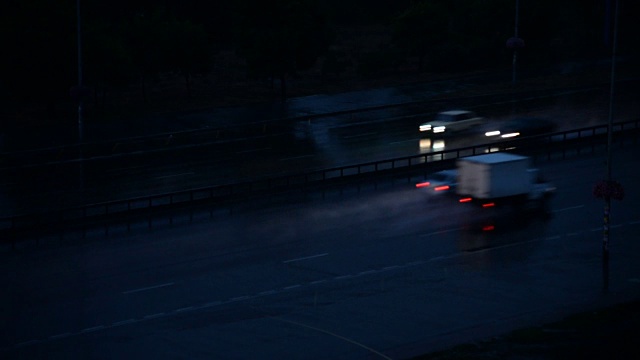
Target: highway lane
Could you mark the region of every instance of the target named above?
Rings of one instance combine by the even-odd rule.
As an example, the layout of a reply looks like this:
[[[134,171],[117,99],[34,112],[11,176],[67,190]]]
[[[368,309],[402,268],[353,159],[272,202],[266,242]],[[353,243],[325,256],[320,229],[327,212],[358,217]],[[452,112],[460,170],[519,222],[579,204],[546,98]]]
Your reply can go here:
[[[640,195],[633,185],[640,175],[640,168],[629,166],[639,154],[636,148],[615,151],[614,175],[628,188],[626,200],[614,203],[612,211],[612,293],[607,296],[600,295],[600,243],[602,236],[602,201],[592,198],[591,189],[604,173],[603,154],[537,164],[558,187],[551,220],[533,219],[520,229],[482,235],[462,230],[470,213],[450,199],[432,197],[404,182],[357,191],[347,188],[328,193],[302,195],[279,207],[248,205],[229,214],[201,214],[192,225],[176,217],[173,225],[157,225],[150,232],[144,224],[135,224],[131,233],[115,228],[106,239],[97,231],[85,242],[73,238],[34,245],[26,242],[15,253],[6,249],[1,253],[2,287],[9,290],[0,302],[3,320],[1,346],[4,358],[127,358],[131,357],[178,358],[404,358],[419,351],[436,349],[456,341],[493,335],[506,329],[583,308],[640,294],[637,233],[640,223],[636,205]]]
[[[95,159],[81,163],[69,162],[22,169],[6,169],[0,174],[3,200],[0,215],[16,214],[38,210],[135,197],[254,179],[263,176],[274,176],[448,149],[486,141],[480,136],[468,136],[440,139],[425,139],[415,130],[420,118],[359,118],[351,119],[332,117],[297,122],[274,133],[267,133],[263,136],[222,143],[213,142],[208,146],[189,147],[177,140],[175,144],[168,140],[167,151],[144,152],[129,156],[118,156]],[[605,123],[608,115],[608,98],[604,92],[587,92],[511,104],[494,107],[491,111],[500,115],[478,112],[493,121],[500,121],[512,113],[546,117],[556,120],[560,130]],[[616,120],[628,119],[640,112],[632,91],[625,89],[616,104]]]

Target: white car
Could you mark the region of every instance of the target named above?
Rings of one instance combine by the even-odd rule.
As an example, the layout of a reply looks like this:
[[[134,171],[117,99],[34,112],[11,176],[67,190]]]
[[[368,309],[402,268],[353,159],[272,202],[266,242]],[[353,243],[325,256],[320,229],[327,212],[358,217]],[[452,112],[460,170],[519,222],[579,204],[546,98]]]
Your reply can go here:
[[[451,110],[438,113],[434,120],[429,122],[424,123],[419,126],[420,132],[430,134],[440,134],[464,131],[484,123],[485,119],[476,115],[475,112],[463,110]]]
[[[441,193],[455,193],[455,189],[457,185],[457,169],[449,169],[436,172],[429,175],[424,182],[416,184],[416,188],[427,188],[430,192]]]

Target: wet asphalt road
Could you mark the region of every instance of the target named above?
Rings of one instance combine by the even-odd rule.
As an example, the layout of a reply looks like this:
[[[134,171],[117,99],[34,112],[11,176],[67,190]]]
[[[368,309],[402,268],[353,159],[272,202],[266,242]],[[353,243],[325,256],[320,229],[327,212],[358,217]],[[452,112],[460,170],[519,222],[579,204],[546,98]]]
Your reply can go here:
[[[196,214],[194,223],[176,216],[171,225],[160,218],[151,231],[145,223],[133,224],[132,232],[114,228],[106,239],[100,230],[83,240],[71,237],[19,244],[15,252],[3,247],[0,286],[8,290],[1,299],[2,336],[0,343],[3,358],[140,358],[241,359],[260,358],[319,359],[401,359],[469,340],[482,339],[518,327],[534,324],[578,311],[635,298],[640,295],[637,233],[640,222],[636,208],[640,193],[632,186],[640,176],[638,167],[623,166],[639,156],[637,147],[615,150],[614,174],[627,188],[626,198],[612,207],[611,264],[610,292],[603,294],[600,255],[603,201],[592,198],[591,189],[605,172],[603,152],[536,164],[559,189],[552,203],[552,219],[533,218],[518,228],[492,233],[466,232],[465,223],[474,214],[448,198],[434,197],[405,182],[324,193],[300,195],[281,204],[239,207],[232,213]]]

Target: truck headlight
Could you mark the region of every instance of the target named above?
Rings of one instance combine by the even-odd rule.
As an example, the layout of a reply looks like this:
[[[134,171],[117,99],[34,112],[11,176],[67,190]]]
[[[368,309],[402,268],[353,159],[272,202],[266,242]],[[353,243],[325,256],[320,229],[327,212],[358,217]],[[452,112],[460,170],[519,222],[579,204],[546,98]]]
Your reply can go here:
[[[446,127],[444,126],[437,126],[433,128],[433,132],[436,133],[441,133],[445,131],[446,129]]]

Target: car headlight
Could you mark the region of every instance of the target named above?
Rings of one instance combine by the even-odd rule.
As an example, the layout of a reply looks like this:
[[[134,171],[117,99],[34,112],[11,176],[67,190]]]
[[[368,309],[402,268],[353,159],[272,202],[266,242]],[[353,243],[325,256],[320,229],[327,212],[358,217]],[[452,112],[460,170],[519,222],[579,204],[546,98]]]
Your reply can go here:
[[[421,130],[419,131],[431,131],[431,127],[432,128],[430,124],[426,124],[424,125],[420,125],[419,129]]]
[[[502,138],[507,138],[519,136],[520,134],[519,132],[515,132],[513,133],[509,133],[501,135]]]
[[[436,133],[441,133],[445,131],[446,129],[446,127],[444,126],[437,126],[433,128],[433,132]]]
[[[500,131],[498,130],[494,131],[489,131],[485,133],[485,136],[489,137],[494,136],[500,135]]]

